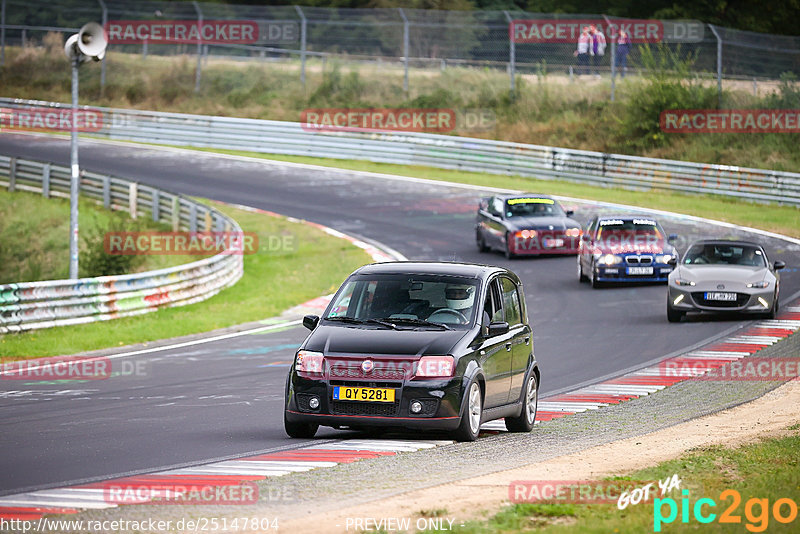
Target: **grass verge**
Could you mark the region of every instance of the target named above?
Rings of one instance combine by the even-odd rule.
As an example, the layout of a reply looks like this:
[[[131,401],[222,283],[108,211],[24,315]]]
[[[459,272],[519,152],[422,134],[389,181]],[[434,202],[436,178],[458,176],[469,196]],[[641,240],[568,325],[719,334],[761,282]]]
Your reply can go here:
[[[761,229],[800,238],[800,207],[769,205],[736,200],[714,195],[693,195],[661,191],[636,191],[608,188],[556,180],[542,180],[516,176],[508,176],[440,169],[428,167],[376,163],[365,161],[315,158],[302,156],[271,155],[242,151],[185,147],[198,150],[290,162],[325,166],[360,171],[372,172],[483,186],[535,191],[545,194],[561,195],[593,200],[613,202],[698,216]]]
[[[233,217],[245,232],[256,232],[259,238],[259,253],[244,256],[244,275],[238,283],[205,301],[187,306],[166,309],[145,315],[89,324],[47,329],[28,333],[0,336],[0,355],[11,360],[73,353],[143,342],[202,332],[271,317],[292,306],[335,290],[352,270],[372,260],[365,252],[344,240],[333,237],[316,228],[277,217],[212,203],[218,209]]]
[[[70,207],[69,200],[61,198],[45,198],[39,194],[17,190],[14,194],[0,188],[0,234],[2,238],[0,249],[0,284],[69,278],[69,221]],[[134,221],[130,220],[127,213],[109,211],[91,200],[81,199],[79,205],[80,246],[83,257],[88,258],[86,252],[95,252],[89,256],[96,257],[102,253],[103,233],[111,229],[138,231],[170,231],[169,225],[155,223],[145,217]],[[162,268],[195,261],[201,256],[117,256],[111,259],[122,260],[110,265],[123,267],[122,272],[137,272]],[[104,271],[109,265],[98,265],[88,260],[80,262],[80,276],[85,277],[117,273]]]
[[[800,437],[795,424],[792,435],[734,448],[714,447],[700,449],[678,459],[636,472],[625,478],[633,480],[664,480],[676,473],[682,479],[681,489],[689,489],[688,521],[682,522],[682,495],[676,490],[667,495],[676,501],[677,516],[671,523],[661,525],[661,532],[797,532],[799,521],[795,508],[800,501]],[[654,503],[650,501],[618,510],[616,504],[521,503],[507,507],[487,521],[471,521],[452,530],[459,534],[487,534],[536,531],[547,534],[572,533],[641,533],[654,531]],[[715,514],[714,520],[706,524],[699,522],[694,515],[695,502],[702,498],[713,499],[716,508],[705,504],[701,510],[704,515]],[[785,525],[776,520],[773,508],[778,499],[790,499],[795,505],[794,509],[784,501],[779,514],[786,518],[795,510],[794,519]],[[736,523],[720,523],[721,515],[728,507]],[[742,499],[736,504],[733,496],[719,495],[726,490],[736,490]],[[668,504],[659,507],[666,518],[669,511]]]

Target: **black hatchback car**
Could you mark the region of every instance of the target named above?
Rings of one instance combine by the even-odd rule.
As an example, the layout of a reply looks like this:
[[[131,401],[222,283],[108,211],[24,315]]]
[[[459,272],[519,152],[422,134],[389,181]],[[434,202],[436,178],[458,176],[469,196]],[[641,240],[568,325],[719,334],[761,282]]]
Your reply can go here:
[[[503,418],[509,431],[526,432],[533,428],[537,408],[540,374],[534,354],[521,282],[513,272],[499,267],[460,263],[394,262],[364,266],[355,271],[338,290],[322,317],[306,316],[302,323],[312,331],[299,348],[287,379],[284,419],[286,433],[292,437],[312,438],[320,425],[338,428],[372,429],[385,427],[450,430],[462,442],[476,439],[482,422]]]

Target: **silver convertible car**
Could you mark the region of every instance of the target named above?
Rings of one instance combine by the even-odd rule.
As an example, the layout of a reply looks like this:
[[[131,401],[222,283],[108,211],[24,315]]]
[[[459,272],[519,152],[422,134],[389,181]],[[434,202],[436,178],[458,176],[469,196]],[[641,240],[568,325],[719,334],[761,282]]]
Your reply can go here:
[[[726,240],[701,240],[692,244],[679,263],[674,259],[675,268],[668,278],[667,314],[669,322],[678,322],[688,311],[755,313],[774,318],[779,308],[779,290],[780,278],[776,272],[786,266],[781,260],[770,263],[764,249],[756,243]]]

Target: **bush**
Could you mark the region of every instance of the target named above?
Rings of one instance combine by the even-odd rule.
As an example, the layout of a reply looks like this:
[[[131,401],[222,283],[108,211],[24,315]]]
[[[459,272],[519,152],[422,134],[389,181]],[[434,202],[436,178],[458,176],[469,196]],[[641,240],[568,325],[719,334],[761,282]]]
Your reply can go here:
[[[622,116],[619,120],[619,143],[624,148],[645,149],[657,147],[669,144],[672,134],[668,137],[660,130],[660,116],[663,111],[671,109],[705,109],[717,107],[717,87],[704,87],[691,73],[691,67],[696,59],[696,55],[689,54],[685,57],[681,56],[680,48],[674,51],[666,46],[660,46],[656,54],[649,47],[643,47],[641,56],[642,66],[647,73],[644,82],[631,91],[624,103]]]
[[[132,273],[143,262],[143,257],[136,255],[113,255],[106,252],[104,242],[105,234],[109,232],[123,232],[138,231],[142,226],[122,213],[113,213],[107,226],[103,227],[95,216],[92,227],[81,232],[83,240],[79,267],[81,277],[92,277]]]

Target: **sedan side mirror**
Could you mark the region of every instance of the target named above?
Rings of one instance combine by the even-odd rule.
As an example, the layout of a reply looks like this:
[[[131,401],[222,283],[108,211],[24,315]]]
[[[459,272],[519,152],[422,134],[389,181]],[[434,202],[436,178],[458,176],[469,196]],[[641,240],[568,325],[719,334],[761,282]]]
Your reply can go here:
[[[590,235],[586,234],[582,234],[581,239],[583,241],[587,242],[591,240],[590,237]]]
[[[672,243],[677,240],[678,236],[677,234],[669,234],[668,239],[667,238],[668,243]]]
[[[318,324],[320,319],[318,315],[307,315],[303,317],[302,325],[310,330],[314,330]]]
[[[677,266],[677,257],[673,256],[668,260],[667,264],[674,267]]]
[[[784,269],[786,265],[784,261],[781,261],[779,260],[774,262],[773,266],[775,271],[779,270]]]
[[[566,212],[565,212],[567,217],[572,217],[574,214],[574,210],[566,210]]]
[[[504,334],[509,331],[509,324],[506,322],[491,322],[488,327],[488,337],[492,337]]]

